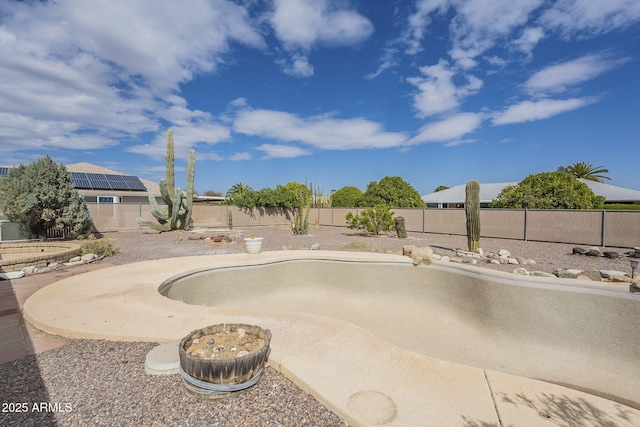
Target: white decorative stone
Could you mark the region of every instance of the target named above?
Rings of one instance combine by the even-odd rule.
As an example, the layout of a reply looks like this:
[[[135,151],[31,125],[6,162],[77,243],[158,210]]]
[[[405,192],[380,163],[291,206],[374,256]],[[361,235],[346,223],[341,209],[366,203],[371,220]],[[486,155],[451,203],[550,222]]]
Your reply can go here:
[[[498,255],[501,257],[506,258],[511,256],[511,254],[508,250],[502,249],[501,248],[498,252]]]

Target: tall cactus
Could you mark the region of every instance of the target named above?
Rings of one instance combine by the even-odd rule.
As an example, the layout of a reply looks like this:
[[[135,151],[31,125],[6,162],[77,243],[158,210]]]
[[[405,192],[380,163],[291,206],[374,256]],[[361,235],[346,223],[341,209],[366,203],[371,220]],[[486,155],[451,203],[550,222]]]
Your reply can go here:
[[[166,179],[161,179],[159,184],[160,188],[161,196],[165,204],[163,207],[158,206],[155,197],[149,194],[149,201],[152,208],[151,213],[158,222],[157,224],[140,218],[137,219],[138,224],[148,226],[159,231],[182,230],[186,229],[190,221],[193,202],[195,167],[195,151],[190,149],[187,173],[187,188],[184,193],[180,188],[175,188],[174,167],[174,152],[173,131],[168,129],[167,136],[166,171]]]
[[[480,196],[479,198],[480,186],[477,180],[471,180],[466,184],[465,193],[465,205],[466,221],[468,245],[469,251],[473,252],[478,251],[480,234]]]

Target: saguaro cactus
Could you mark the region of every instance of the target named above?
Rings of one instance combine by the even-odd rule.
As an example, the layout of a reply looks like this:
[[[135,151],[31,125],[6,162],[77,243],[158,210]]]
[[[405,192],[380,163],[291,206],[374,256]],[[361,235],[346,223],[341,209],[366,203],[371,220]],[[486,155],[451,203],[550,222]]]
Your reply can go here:
[[[195,151],[190,149],[187,172],[187,188],[184,192],[179,188],[175,188],[174,167],[174,149],[173,134],[172,130],[168,130],[167,135],[166,172],[166,178],[161,180],[159,184],[162,198],[166,205],[162,207],[158,206],[155,197],[149,194],[149,201],[152,207],[151,214],[157,219],[158,223],[147,221],[141,218],[137,219],[138,224],[147,226],[160,231],[166,231],[184,229],[188,226],[191,216],[193,202],[195,167]]]
[[[480,203],[479,198],[480,186],[477,180],[471,180],[466,184],[465,193],[465,205],[466,221],[468,244],[469,251],[473,252],[478,251],[480,234]]]

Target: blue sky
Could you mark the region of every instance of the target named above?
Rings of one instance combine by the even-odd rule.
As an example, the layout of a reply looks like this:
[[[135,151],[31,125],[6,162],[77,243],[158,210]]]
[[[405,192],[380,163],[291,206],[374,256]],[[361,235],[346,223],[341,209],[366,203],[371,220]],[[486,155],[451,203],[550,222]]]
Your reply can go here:
[[[369,182],[398,174],[424,195],[441,185],[455,186],[476,178],[480,183],[519,181],[526,176],[582,161],[609,169],[610,184],[640,190],[638,167],[640,160],[640,0],[272,0],[184,0],[95,1],[71,0],[18,2],[7,0],[0,2],[0,165],[9,166],[30,162],[46,154],[61,163],[89,162],[156,181],[163,177],[166,129],[175,130],[177,184],[184,186],[187,150],[196,149],[196,191],[225,191],[240,181],[257,189],[306,179],[327,191],[351,184],[364,190]]]

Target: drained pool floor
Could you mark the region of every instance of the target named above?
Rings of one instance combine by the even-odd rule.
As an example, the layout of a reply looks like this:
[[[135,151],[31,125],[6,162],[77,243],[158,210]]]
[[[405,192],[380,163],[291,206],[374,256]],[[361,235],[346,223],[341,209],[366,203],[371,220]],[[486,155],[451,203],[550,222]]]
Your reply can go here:
[[[268,303],[251,302],[249,308],[228,302],[216,307],[196,306],[168,299],[157,292],[162,284],[187,272],[203,271],[212,267],[233,268],[240,266],[287,262],[293,259],[333,260],[338,262],[399,263],[410,267],[411,261],[400,256],[314,251],[265,252],[255,255],[241,254],[180,258],[125,265],[70,278],[49,286],[32,296],[25,304],[25,317],[43,331],[68,337],[167,342],[183,337],[193,330],[212,324],[228,322],[255,324],[272,330],[273,338],[269,363],[313,395],[352,425],[464,425],[466,419],[473,421],[470,425],[566,425],[568,420],[541,418],[550,397],[566,404],[585,402],[598,412],[566,413],[575,425],[598,425],[604,420],[620,425],[640,425],[640,411],[616,402],[545,382],[431,356],[407,349],[411,344],[412,319],[407,319],[407,326],[393,329],[407,332],[407,343],[393,344],[350,321],[326,316],[330,309],[326,299],[314,308],[321,312],[310,313],[270,310]],[[443,329],[456,330],[458,319],[439,322],[432,332],[444,336]],[[368,320],[385,324],[385,310],[393,311],[394,299]],[[433,338],[424,342],[416,337],[413,344],[428,347]],[[468,300],[480,303],[478,294],[471,294]],[[463,269],[463,276],[470,278],[476,277]]]

